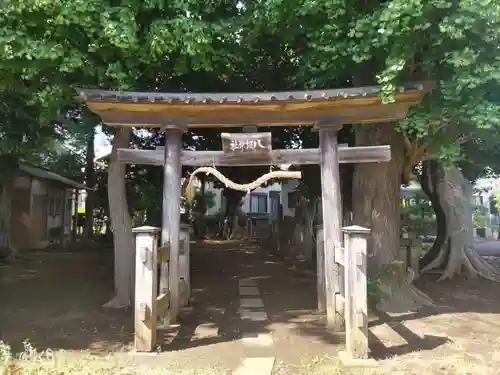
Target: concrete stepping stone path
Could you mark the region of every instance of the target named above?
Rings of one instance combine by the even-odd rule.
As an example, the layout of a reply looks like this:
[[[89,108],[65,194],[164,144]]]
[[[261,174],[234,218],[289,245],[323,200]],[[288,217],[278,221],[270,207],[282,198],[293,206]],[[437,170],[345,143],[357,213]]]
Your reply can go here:
[[[253,322],[263,322],[267,321],[268,317],[267,313],[264,309],[264,301],[261,299],[257,281],[254,279],[240,279],[238,288],[240,300],[240,319]],[[233,373],[233,375],[271,375],[274,367],[275,357],[269,357],[267,358],[259,357],[253,358],[245,358],[243,362]],[[262,346],[267,347],[273,345],[273,340],[271,334],[264,332],[242,332],[242,339],[243,344],[251,346]]]

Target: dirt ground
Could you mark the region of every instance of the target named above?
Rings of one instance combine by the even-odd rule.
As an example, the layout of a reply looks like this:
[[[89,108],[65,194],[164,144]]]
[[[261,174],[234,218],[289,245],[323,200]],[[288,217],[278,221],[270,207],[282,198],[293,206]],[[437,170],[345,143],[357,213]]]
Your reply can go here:
[[[437,309],[393,316],[372,315],[370,326],[370,345],[373,357],[379,361],[376,369],[344,369],[338,364],[337,353],[343,349],[343,335],[324,330],[324,316],[315,312],[316,288],[314,277],[291,269],[275,257],[265,254],[255,245],[239,242],[210,242],[200,246],[192,246],[192,304],[182,312],[179,331],[159,332],[162,352],[155,356],[136,357],[129,354],[132,341],[132,310],[109,311],[100,307],[112,294],[112,258],[109,250],[73,253],[51,252],[35,252],[14,264],[0,266],[0,338],[17,350],[22,349],[22,341],[28,339],[36,348],[52,350],[59,362],[90,360],[120,368],[153,369],[153,373],[168,371],[172,374],[231,374],[244,358],[259,357],[275,357],[274,374],[433,374],[500,374],[500,302],[499,285],[479,280],[458,280],[436,283],[432,275],[423,277],[417,284],[439,305]],[[264,322],[241,321],[239,311],[238,281],[241,277],[257,280],[267,317]],[[256,344],[245,344],[241,338],[248,331],[272,340]]]

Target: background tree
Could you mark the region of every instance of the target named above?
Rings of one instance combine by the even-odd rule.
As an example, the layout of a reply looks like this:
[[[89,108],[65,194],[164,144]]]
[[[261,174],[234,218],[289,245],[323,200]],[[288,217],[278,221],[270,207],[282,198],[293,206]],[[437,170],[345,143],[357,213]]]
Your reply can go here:
[[[4,1],[0,22],[1,70],[5,79],[19,90],[25,89],[44,106],[47,117],[53,116],[61,106],[72,98],[76,86],[98,87],[117,90],[154,91],[160,89],[178,91],[185,89],[181,81],[173,78],[192,70],[197,71],[218,69],[219,75],[227,69],[227,60],[231,58],[231,47],[236,37],[235,29],[230,20],[238,11],[234,4],[221,2],[210,8],[201,7],[188,1],[169,3],[150,1],[144,2],[128,1],[117,4],[111,1],[102,0],[89,2],[78,2],[69,7],[59,2],[28,2],[21,5],[16,1]],[[113,146],[108,175],[109,201],[115,249],[115,278],[116,296],[105,306],[120,307],[128,305],[132,297],[133,240],[131,230],[132,224],[126,201],[125,177],[125,167],[116,161],[116,148],[129,146],[131,129],[119,129],[114,133]]]
[[[30,102],[30,97],[24,94],[0,90],[0,165],[2,172],[2,177],[0,181],[0,256],[5,257],[15,256],[16,250],[12,245],[10,237],[11,208],[12,194],[14,187],[14,179],[17,174],[19,162],[26,162],[39,163],[44,157],[47,149],[57,148],[61,133],[57,131],[58,125],[53,123],[48,126],[40,126],[38,120],[42,110],[37,102]]]
[[[437,87],[424,103],[413,111],[409,120],[401,123],[375,126],[359,126],[355,128],[355,141],[357,145],[391,144],[392,158],[390,163],[356,166],[354,178],[354,215],[356,223],[371,227],[374,240],[374,248],[370,258],[372,274],[383,265],[395,259],[399,241],[399,204],[397,196],[401,182],[406,182],[413,167],[421,161],[429,159],[442,160],[443,155],[453,156],[461,140],[463,129],[498,125],[498,106],[494,88],[498,85],[498,62],[496,58],[498,42],[499,4],[493,1],[477,3],[469,1],[456,3],[439,0],[422,2],[393,0],[388,2],[363,3],[336,1],[317,4],[308,3],[299,11],[296,23],[303,25],[314,21],[315,27],[309,29],[306,51],[299,59],[299,64],[305,71],[299,76],[307,86],[322,87],[335,80],[334,84],[367,84],[378,83],[383,86],[383,101],[390,102],[395,88],[403,81],[430,79],[436,81]]]
[[[491,173],[500,171],[498,164],[498,134],[495,127],[474,129],[469,133],[462,132],[460,148],[451,156],[455,159],[450,160],[450,155],[441,155],[441,161],[433,160],[425,161],[420,171],[419,178],[423,189],[430,198],[436,215],[437,229],[437,238],[431,249],[422,259],[421,266],[424,271],[436,268],[443,270],[442,279],[449,278],[464,271],[473,276],[479,275],[494,281],[500,281],[500,276],[496,270],[470,249],[472,244],[474,210],[472,203],[472,185],[479,177],[483,177]],[[443,191],[443,186],[447,186],[447,191]],[[450,161],[459,166],[450,165]]]
[[[0,17],[0,68],[3,77],[2,86],[27,94],[32,102],[43,103],[40,118],[46,122],[61,108],[61,102],[71,101],[75,86],[97,87],[116,90],[155,91],[243,91],[330,88],[379,83],[383,86],[382,100],[391,103],[396,86],[404,81],[431,79],[436,81],[436,88],[405,122],[375,126],[353,126],[354,134],[351,144],[389,144],[392,148],[391,163],[356,166],[353,178],[353,209],[356,223],[372,228],[374,244],[369,267],[372,274],[395,259],[399,241],[399,187],[416,165],[422,160],[456,160],[456,149],[465,147],[462,135],[480,127],[498,126],[498,47],[499,5],[493,0],[452,2],[446,0],[362,2],[300,0],[247,2],[220,1],[208,6],[204,3],[189,1],[166,2],[132,0],[119,3],[103,0],[76,3],[70,8],[59,2],[25,2],[20,6],[16,0],[3,2],[3,11]],[[115,248],[117,297],[107,306],[122,306],[128,304],[131,297],[132,238],[130,232],[132,223],[126,202],[125,167],[116,161],[116,149],[130,144],[130,129],[122,129],[115,132],[109,168],[109,199]],[[194,142],[194,149],[210,149],[219,145],[216,131],[209,134],[191,133],[185,137],[185,143]],[[292,146],[297,143],[299,131],[273,130],[275,138]],[[251,175],[231,177],[242,182]]]

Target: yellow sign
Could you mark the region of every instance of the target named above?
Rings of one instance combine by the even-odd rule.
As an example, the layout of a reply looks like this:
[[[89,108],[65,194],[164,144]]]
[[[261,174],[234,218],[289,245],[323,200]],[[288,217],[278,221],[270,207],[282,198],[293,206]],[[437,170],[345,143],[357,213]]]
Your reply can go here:
[[[169,248],[168,246],[164,246],[159,248],[158,247],[158,252],[159,258],[161,262],[168,262],[169,260]]]

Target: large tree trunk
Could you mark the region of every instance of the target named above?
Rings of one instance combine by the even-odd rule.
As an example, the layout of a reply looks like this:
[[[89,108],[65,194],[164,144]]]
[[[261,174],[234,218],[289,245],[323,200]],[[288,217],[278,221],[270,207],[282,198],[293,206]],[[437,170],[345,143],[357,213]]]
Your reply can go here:
[[[229,239],[231,235],[233,228],[233,223],[234,213],[233,213],[236,209],[235,205],[234,204],[231,199],[226,199],[226,204],[225,209],[224,216],[222,220],[223,222],[222,239]]]
[[[224,188],[223,195],[226,199],[226,208],[224,218],[224,228],[223,239],[230,239],[235,238],[238,234],[242,232],[240,225],[240,218],[244,215],[242,211],[241,204],[242,200],[245,195],[245,193],[235,190],[228,188]]]
[[[240,200],[240,204],[237,205],[234,209],[232,219],[232,227],[231,232],[230,239],[235,239],[243,237],[247,238],[247,233],[243,225],[245,224],[246,216],[242,209],[241,202]]]
[[[0,166],[2,170],[2,176],[0,180],[0,258],[11,259],[15,257],[17,252],[12,243],[11,238],[11,226],[12,204],[12,197],[14,190],[14,182],[18,169],[19,157],[9,154],[0,156]]]
[[[95,184],[94,151],[94,136],[95,130],[93,126],[87,135],[87,145],[85,174],[86,184],[89,189],[87,192],[85,204],[85,220],[84,237],[91,241],[94,231],[93,223],[94,225],[94,202],[95,194],[94,190]]]
[[[436,217],[436,239],[432,247],[424,256],[420,261],[420,268],[423,268],[436,258],[446,241],[447,234],[446,227],[446,215],[439,201],[438,187],[442,172],[442,169],[437,161],[433,160],[423,162],[422,167],[422,173],[419,180],[423,191],[428,197],[430,201]]]
[[[300,256],[303,256],[305,261],[310,262],[313,260],[313,251],[315,236],[314,227],[314,223],[316,215],[317,203],[316,199],[301,198],[296,206],[294,218],[293,217],[295,228],[288,234],[293,233],[293,239],[290,248],[290,260],[294,266],[298,261]]]
[[[11,219],[12,197],[14,186],[14,179],[9,177],[3,179],[0,184],[0,258],[9,259],[15,257],[16,251],[11,242]]]
[[[303,224],[303,229],[302,246],[304,254],[304,258],[306,262],[313,262],[313,249],[315,242],[315,238],[314,225],[316,214],[317,207],[317,203],[316,199],[312,199],[306,203],[307,205],[304,211]]]
[[[353,180],[353,204],[354,224],[371,229],[371,238],[368,251],[368,276],[375,276],[382,266],[389,264],[396,259],[400,237],[400,205],[399,194],[401,183],[401,174],[404,158],[403,141],[400,134],[394,131],[392,123],[373,126],[360,126],[355,132],[356,146],[391,145],[391,161],[382,163],[356,164]]]
[[[130,140],[131,129],[125,128],[119,128],[116,132],[114,137],[111,158],[108,173],[108,192],[109,206],[114,243],[114,262],[115,296],[103,306],[113,308],[120,308],[125,307],[131,304],[133,298],[134,272],[134,257],[135,251],[134,240],[132,232],[132,223],[127,204],[125,180],[125,165],[118,162],[117,157],[117,148],[128,148]]]
[[[204,176],[200,178],[201,185],[200,190],[200,195],[198,207],[198,213],[196,225],[197,229],[197,237],[203,239],[205,236],[206,229],[205,220],[205,215],[207,210],[206,199],[206,185],[205,178]]]
[[[200,188],[199,193],[195,194],[196,199],[194,200],[195,204],[192,208],[191,214],[193,219],[193,226],[195,238],[199,239],[203,239],[205,236],[205,230],[206,232],[205,224],[206,202],[205,192],[206,188],[205,180],[205,176],[199,176]]]
[[[353,183],[353,202],[354,224],[363,226],[371,229],[371,236],[368,249],[368,278],[380,280],[379,287],[386,297],[377,305],[378,309],[391,313],[399,313],[418,309],[423,306],[433,306],[433,302],[424,294],[414,287],[412,283],[415,274],[410,271],[407,276],[405,268],[399,267],[395,270],[391,267],[392,272],[380,272],[386,267],[393,264],[397,257],[400,239],[400,200],[401,176],[404,159],[403,141],[401,135],[393,130],[391,124],[374,126],[363,126],[356,130],[356,145],[391,145],[391,161],[386,163],[368,164],[360,164],[356,166]]]
[[[471,196],[472,198],[472,186],[457,167],[452,167],[443,170],[442,176],[437,187],[437,191],[439,199],[439,203],[446,217],[446,236],[447,242],[440,250],[435,259],[422,269],[423,272],[438,268],[443,269],[443,273],[439,280],[450,279],[455,275],[465,273],[473,277],[480,276],[493,281],[500,281],[500,273],[490,264],[479,256],[477,252],[472,249],[473,233]]]

